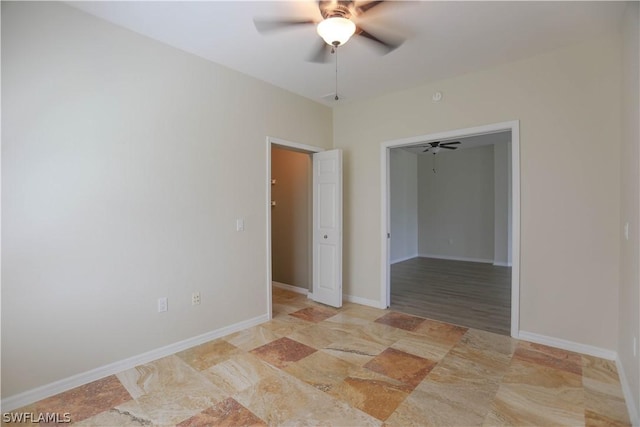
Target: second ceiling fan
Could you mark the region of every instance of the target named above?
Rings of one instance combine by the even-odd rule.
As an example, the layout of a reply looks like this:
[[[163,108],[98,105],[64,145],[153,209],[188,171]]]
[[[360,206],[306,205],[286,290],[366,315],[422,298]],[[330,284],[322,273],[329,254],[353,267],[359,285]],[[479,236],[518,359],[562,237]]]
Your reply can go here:
[[[263,35],[277,30],[307,25],[316,25],[316,30],[322,38],[308,60],[320,63],[328,61],[329,56],[336,48],[345,44],[353,35],[360,36],[373,42],[386,54],[394,50],[402,44],[403,40],[375,35],[364,29],[359,21],[367,12],[385,2],[384,0],[364,2],[333,0],[319,0],[318,5],[322,20],[304,19],[254,19],[255,28]]]
[[[430,152],[435,155],[442,149],[447,149],[454,150],[459,147],[454,147],[450,146],[460,144],[460,141],[447,142],[435,141],[430,143],[429,144],[421,147],[427,147],[422,152]]]

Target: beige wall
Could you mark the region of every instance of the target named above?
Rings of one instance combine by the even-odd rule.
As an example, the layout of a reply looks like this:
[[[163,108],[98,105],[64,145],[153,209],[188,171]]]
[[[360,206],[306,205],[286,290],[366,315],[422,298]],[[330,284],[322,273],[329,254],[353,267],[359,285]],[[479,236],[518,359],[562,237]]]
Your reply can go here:
[[[276,206],[271,209],[272,217],[272,277],[274,281],[307,289],[310,289],[311,275],[311,235],[310,231],[312,226],[310,205],[311,201],[311,158],[309,154],[273,147],[271,153],[271,177],[276,180],[276,184],[272,186],[272,200],[276,202]]]
[[[332,147],[332,112],[326,107],[102,21],[60,3],[2,2],[2,394],[3,398],[219,328],[267,314],[266,273],[265,139],[268,135],[326,148]],[[157,313],[157,297],[169,298],[169,312]],[[191,292],[201,291],[202,305],[191,306]],[[245,218],[245,232],[235,232],[236,218]]]
[[[621,239],[619,319],[620,328],[617,350],[622,365],[635,403],[635,425],[640,424],[640,359],[633,355],[633,338],[640,339],[640,186],[640,108],[639,104],[640,58],[639,4],[635,2],[630,4],[625,12],[623,35],[622,108],[621,194],[621,227],[628,221],[630,231],[629,240]],[[622,234],[622,227],[617,233]]]
[[[334,145],[345,150],[345,253],[344,293],[374,300],[380,300],[380,252],[380,145],[383,141],[512,120],[520,120],[521,226],[521,287],[520,326],[522,330],[608,349],[616,349],[620,239],[620,35],[613,35],[521,61],[411,89],[334,108]],[[444,100],[434,104],[430,97],[437,90],[443,91]]]
[[[389,205],[390,221],[390,259],[392,263],[418,256],[418,156],[401,149],[394,149],[390,151],[389,170],[390,201]]]
[[[421,155],[418,162],[419,238],[418,246],[420,257],[437,257],[484,262],[492,262],[494,255],[494,154],[492,145],[487,145],[453,151],[443,150],[435,156],[431,155]],[[436,174],[433,172],[435,159]]]

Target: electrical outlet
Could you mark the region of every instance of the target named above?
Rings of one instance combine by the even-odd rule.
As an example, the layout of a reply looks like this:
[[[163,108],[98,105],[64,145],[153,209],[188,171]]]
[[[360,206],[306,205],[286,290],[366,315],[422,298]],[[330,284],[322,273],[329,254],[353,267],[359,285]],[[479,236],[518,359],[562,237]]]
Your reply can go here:
[[[199,292],[196,292],[192,293],[192,305],[198,305],[201,303],[201,299],[200,294]]]
[[[162,297],[158,299],[158,312],[164,312],[168,311],[168,298],[166,297]]]

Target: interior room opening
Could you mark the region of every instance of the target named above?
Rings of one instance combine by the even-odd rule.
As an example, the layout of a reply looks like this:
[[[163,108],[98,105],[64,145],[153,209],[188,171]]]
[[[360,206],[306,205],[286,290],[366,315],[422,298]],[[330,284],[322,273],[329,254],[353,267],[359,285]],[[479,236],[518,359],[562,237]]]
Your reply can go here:
[[[511,330],[512,254],[512,193],[511,130],[499,132],[434,141],[391,148],[389,152],[389,229],[390,309],[473,328],[509,335]]]

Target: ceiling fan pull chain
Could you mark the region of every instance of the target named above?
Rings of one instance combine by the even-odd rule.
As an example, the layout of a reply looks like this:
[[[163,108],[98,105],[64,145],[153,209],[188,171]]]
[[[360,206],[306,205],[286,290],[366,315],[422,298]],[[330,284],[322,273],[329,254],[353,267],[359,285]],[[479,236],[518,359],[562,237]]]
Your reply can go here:
[[[334,98],[336,101],[339,100],[338,93],[338,51],[337,47],[334,48],[335,52],[335,98]]]

